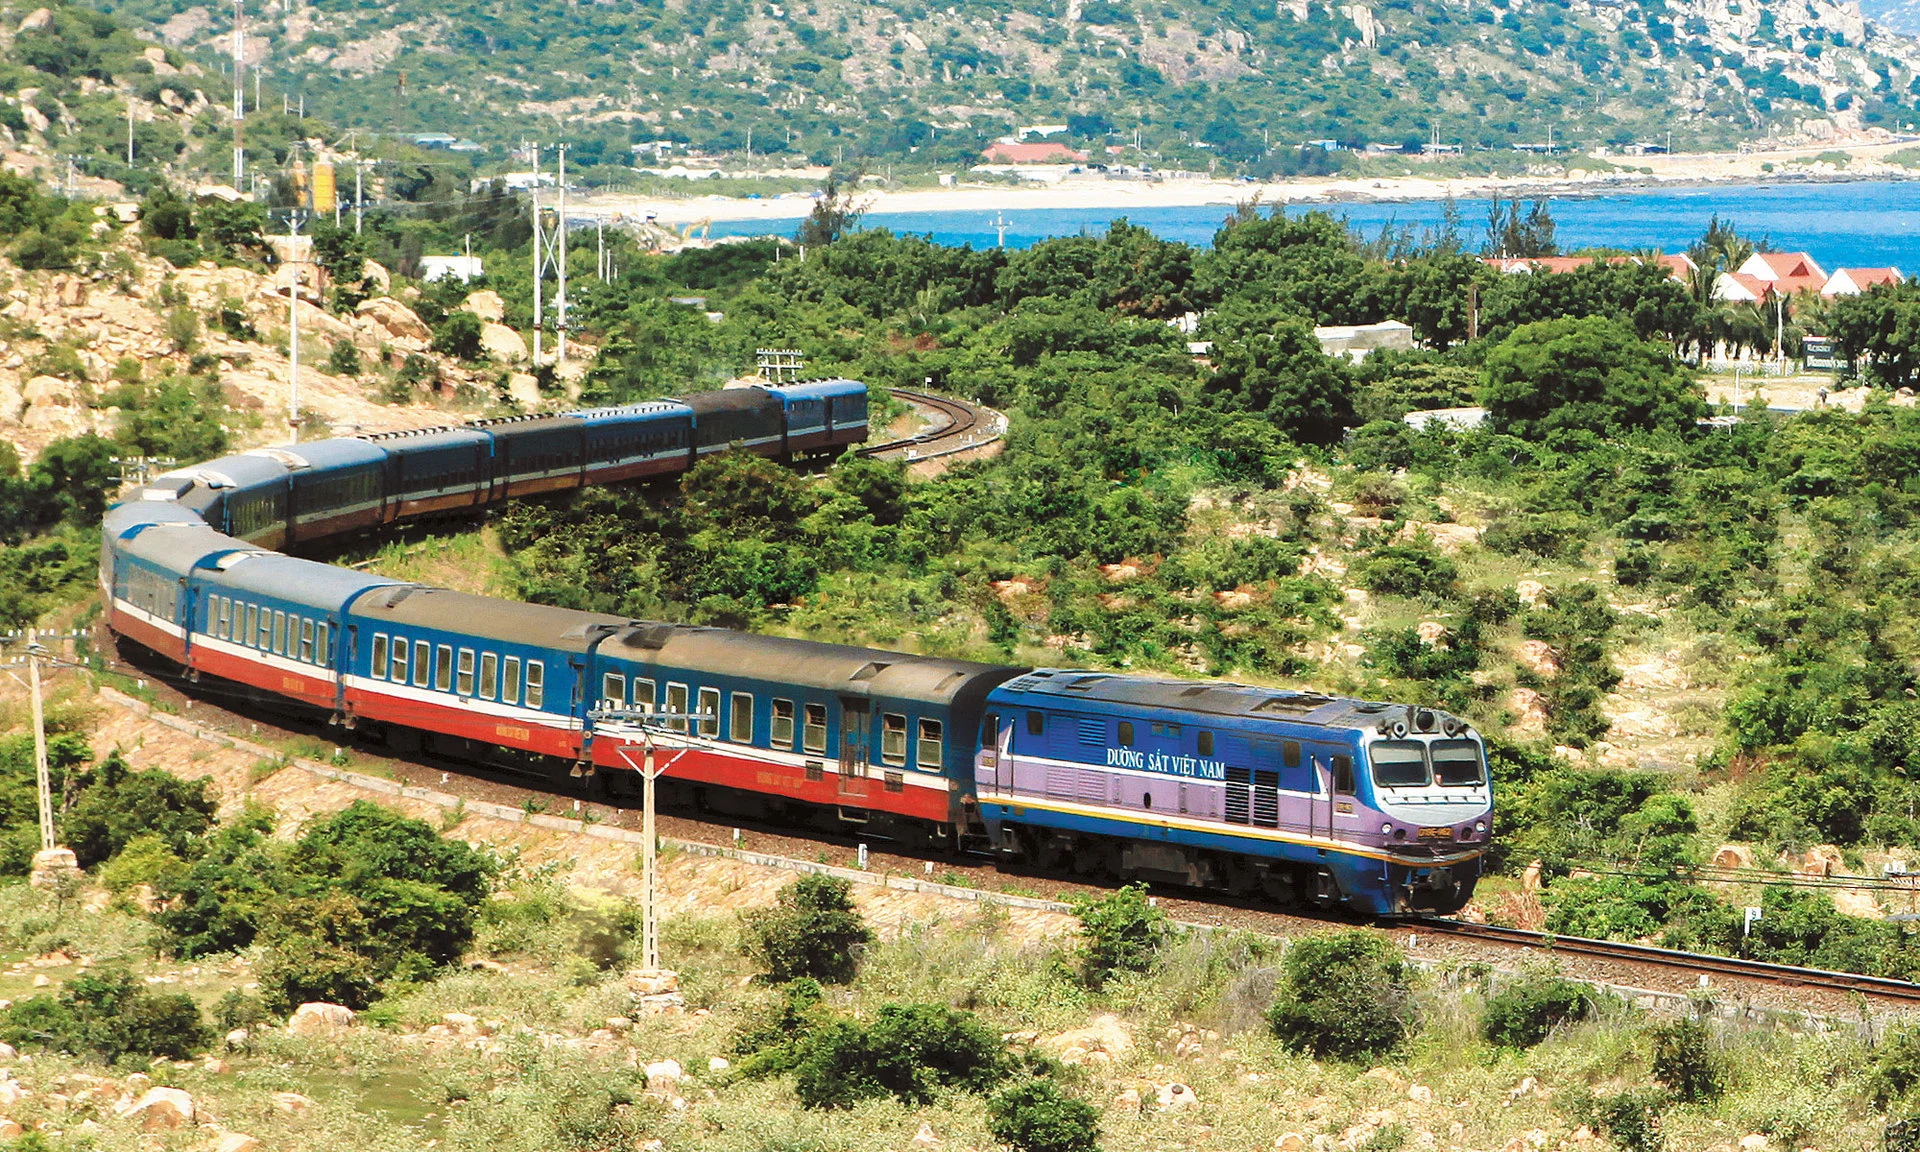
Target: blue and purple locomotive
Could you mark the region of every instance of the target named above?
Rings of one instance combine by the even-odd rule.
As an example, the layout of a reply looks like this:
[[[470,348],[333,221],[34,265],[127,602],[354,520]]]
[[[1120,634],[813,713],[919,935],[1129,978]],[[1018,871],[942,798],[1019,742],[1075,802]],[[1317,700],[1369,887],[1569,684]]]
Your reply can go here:
[[[733,449],[783,458],[838,451],[867,437],[867,388],[856,381],[831,380],[770,389],[731,389],[647,404],[310,443],[243,453],[172,472],[129,494],[105,517],[100,577],[111,630],[162,660],[318,715],[396,751],[422,750],[580,781],[610,799],[632,784],[644,745],[667,750],[663,799],[701,811],[993,854],[997,859],[1104,876],[1139,878],[1384,915],[1456,910],[1470,897],[1490,838],[1491,793],[1481,741],[1463,721],[1429,709],[1219,683],[989,665],[500,601],[328,566],[275,551],[422,517],[478,513],[509,498],[681,473],[706,453]]]

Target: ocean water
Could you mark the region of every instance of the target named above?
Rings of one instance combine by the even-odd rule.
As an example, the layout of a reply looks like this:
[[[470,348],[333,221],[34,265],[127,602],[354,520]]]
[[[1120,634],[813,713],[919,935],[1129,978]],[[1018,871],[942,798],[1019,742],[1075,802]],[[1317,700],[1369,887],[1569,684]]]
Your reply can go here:
[[[1589,245],[1681,251],[1701,235],[1713,214],[1733,222],[1745,235],[1767,238],[1774,249],[1809,251],[1825,268],[1897,266],[1910,276],[1920,273],[1920,181],[1880,180],[1824,183],[1738,184],[1625,191],[1599,196],[1550,196],[1551,210],[1563,251]],[[863,225],[930,237],[941,244],[992,247],[998,242],[991,211],[870,213]],[[1290,213],[1321,208],[1347,220],[1370,239],[1386,228],[1433,229],[1443,223],[1442,201],[1409,201],[1393,203],[1347,202],[1289,206]],[[1034,209],[1005,212],[1007,248],[1023,248],[1048,237],[1102,233],[1119,211],[1099,209]],[[1136,209],[1125,213],[1131,221],[1165,237],[1205,246],[1230,209],[1216,206]],[[1484,237],[1488,200],[1457,200],[1463,241],[1477,252]],[[715,221],[713,235],[792,234],[797,221]]]

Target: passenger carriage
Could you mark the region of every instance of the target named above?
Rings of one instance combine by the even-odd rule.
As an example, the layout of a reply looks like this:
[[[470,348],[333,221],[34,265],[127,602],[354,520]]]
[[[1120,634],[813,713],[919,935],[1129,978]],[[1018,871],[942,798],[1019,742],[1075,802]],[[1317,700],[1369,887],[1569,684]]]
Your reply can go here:
[[[609,484],[684,471],[691,464],[693,449],[693,409],[680,401],[657,401],[571,413],[566,417],[584,424],[584,483]]]
[[[393,456],[386,493],[387,520],[457,512],[485,505],[491,496],[493,436],[477,428],[463,427],[372,434],[360,438],[386,450]]]
[[[692,410],[696,460],[734,447],[762,456],[778,456],[784,452],[785,418],[781,401],[763,388],[744,386],[690,394],[682,400]]]
[[[830,452],[865,441],[868,434],[868,388],[858,381],[837,378],[768,387],[766,392],[780,401],[785,411],[785,437],[783,455]]]
[[[947,839],[967,818],[963,811],[972,741],[989,688],[1017,671],[988,665],[683,625],[637,624],[615,631],[598,645],[592,666],[600,709],[659,716],[644,726],[669,783],[702,808],[754,816],[808,805],[831,822],[856,825],[878,820],[897,832]],[[592,760],[602,770],[638,767],[645,748],[634,722],[596,724]]]

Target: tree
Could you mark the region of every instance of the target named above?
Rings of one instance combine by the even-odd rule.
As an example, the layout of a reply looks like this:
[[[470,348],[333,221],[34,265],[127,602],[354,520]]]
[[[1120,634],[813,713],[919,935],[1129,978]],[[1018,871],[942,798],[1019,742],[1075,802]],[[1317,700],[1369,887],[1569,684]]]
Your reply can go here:
[[[1097,990],[1117,974],[1149,972],[1170,931],[1166,914],[1149,901],[1147,885],[1132,883],[1098,900],[1080,898],[1075,905],[1080,943],[1077,952],[1084,983]]]
[[[482,323],[478,316],[470,312],[456,311],[448,315],[435,332],[432,345],[435,352],[461,360],[475,360],[481,355],[481,343]]]
[[[776,984],[807,976],[829,984],[850,982],[857,967],[857,952],[874,938],[851,900],[851,884],[848,880],[822,875],[809,875],[800,878],[779,893],[776,907],[752,914],[747,918],[748,950],[766,965],[768,979]]]
[[[1482,253],[1488,256],[1510,258],[1536,258],[1557,255],[1558,249],[1555,240],[1556,228],[1547,199],[1534,199],[1523,217],[1519,199],[1515,197],[1503,202],[1497,197],[1489,205],[1487,224],[1487,240]]]
[[[1276,1002],[1268,1013],[1269,1022],[1284,1046],[1322,1058],[1357,1060],[1393,1050],[1410,1034],[1414,1020],[1408,971],[1395,945],[1367,931],[1349,930],[1305,936],[1294,941],[1284,955]]]
[[[989,1130],[995,1139],[1021,1152],[1097,1152],[1099,1145],[1099,1112],[1091,1105],[1066,1094],[1051,1080],[1036,1078],[1011,1086],[995,1096],[989,1103]]]
[[[1864,293],[1841,297],[1832,304],[1828,326],[1837,353],[1857,371],[1863,371],[1874,385],[1889,389],[1914,386],[1920,379],[1920,283],[1878,284]]]
[[[316,222],[312,232],[313,258],[322,266],[332,287],[332,302],[336,311],[346,312],[366,298],[370,287],[366,277],[368,250],[365,236],[344,225],[336,226],[329,219]]]
[[[1266,414],[1276,427],[1299,443],[1333,444],[1354,421],[1352,379],[1342,366],[1323,354],[1308,325],[1298,321],[1283,321],[1272,330],[1216,346],[1214,373],[1203,388],[1219,407]]]
[[[1705,412],[1704,400],[1688,373],[1663,349],[1643,341],[1619,321],[1598,317],[1545,321],[1521,326],[1488,354],[1484,367],[1484,398],[1495,430],[1528,439],[1540,439],[1557,430],[1579,429],[1606,435],[1658,428],[1677,429],[1688,426]]]
[[[830,245],[855,229],[867,206],[856,200],[857,174],[848,179],[837,172],[830,172],[810,214],[802,223],[796,236],[797,243],[806,248],[820,248]]]

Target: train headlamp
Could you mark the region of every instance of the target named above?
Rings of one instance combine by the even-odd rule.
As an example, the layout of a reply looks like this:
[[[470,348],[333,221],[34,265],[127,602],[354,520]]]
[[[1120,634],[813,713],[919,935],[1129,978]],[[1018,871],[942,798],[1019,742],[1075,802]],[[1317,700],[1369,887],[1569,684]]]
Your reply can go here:
[[[1390,823],[1383,823],[1381,830],[1381,835],[1388,835],[1392,833],[1393,829],[1393,825]]]

